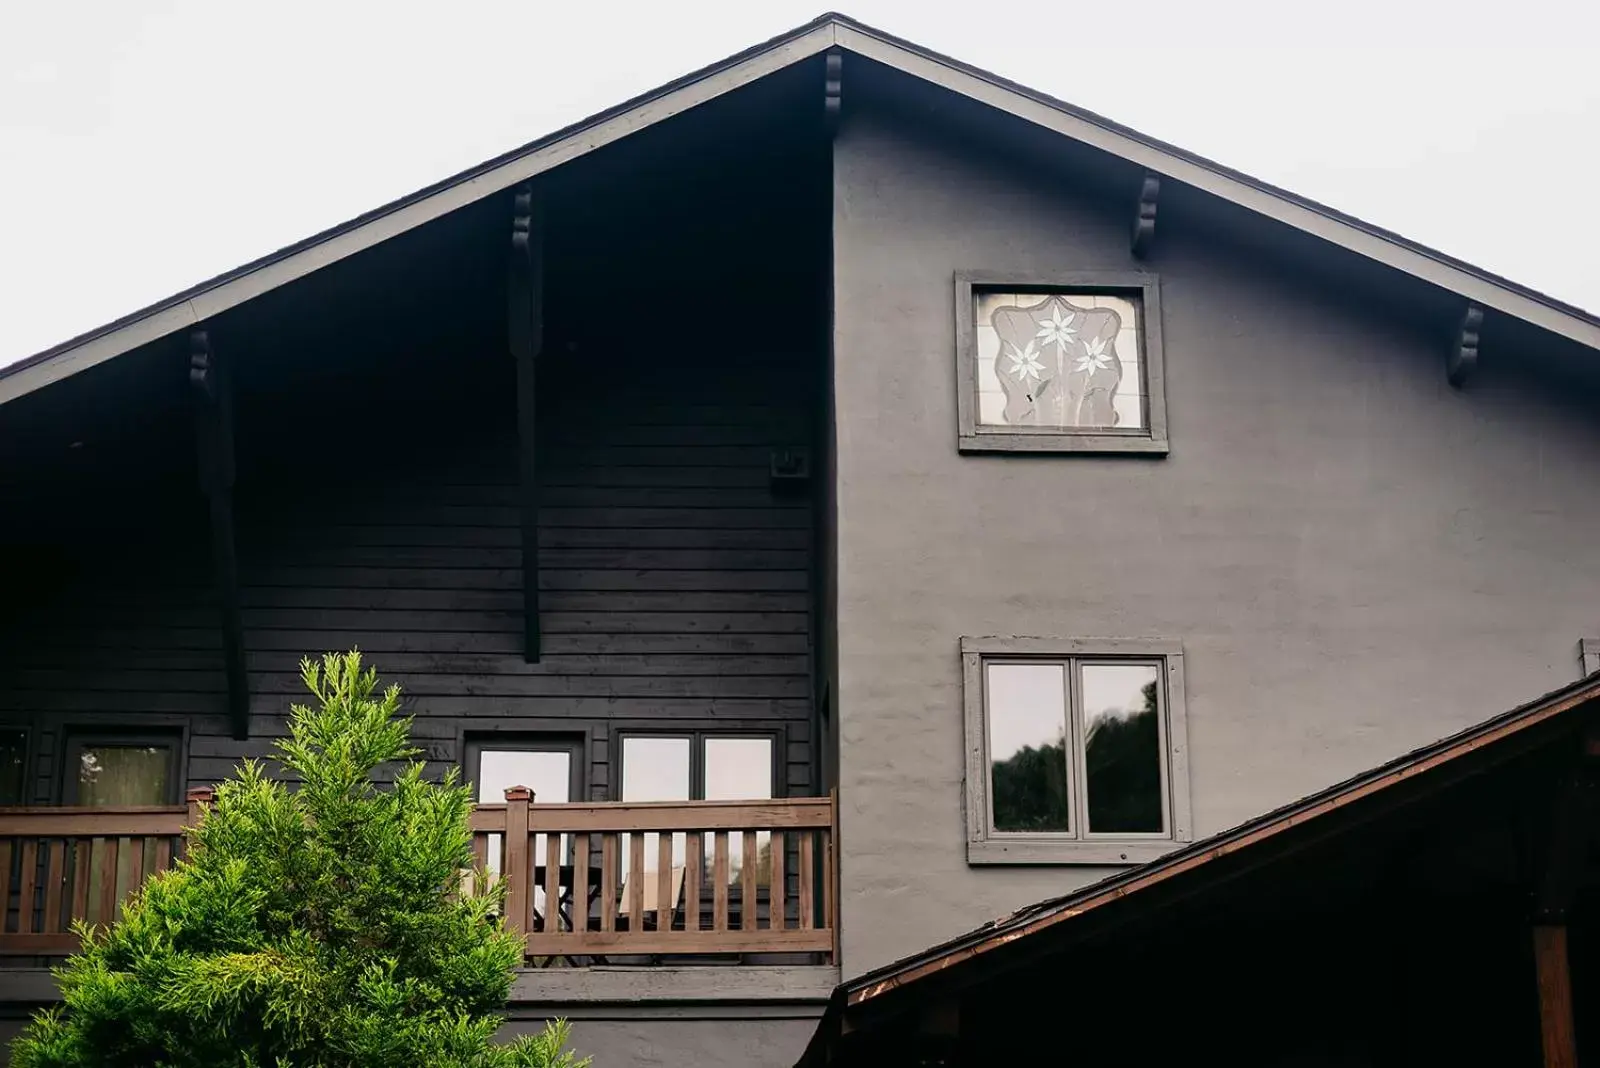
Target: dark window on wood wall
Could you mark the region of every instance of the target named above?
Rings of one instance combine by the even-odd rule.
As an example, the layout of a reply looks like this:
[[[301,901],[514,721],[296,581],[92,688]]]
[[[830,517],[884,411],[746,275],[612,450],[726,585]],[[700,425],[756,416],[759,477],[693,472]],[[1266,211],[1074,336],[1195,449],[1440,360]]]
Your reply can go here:
[[[62,801],[69,806],[110,807],[178,804],[181,795],[181,735],[174,731],[116,732],[78,731],[68,733],[64,753]]]

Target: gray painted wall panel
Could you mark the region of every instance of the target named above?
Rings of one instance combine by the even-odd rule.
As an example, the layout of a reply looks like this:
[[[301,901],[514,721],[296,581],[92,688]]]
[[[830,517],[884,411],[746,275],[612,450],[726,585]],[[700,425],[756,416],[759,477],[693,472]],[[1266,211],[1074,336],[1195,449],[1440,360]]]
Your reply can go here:
[[[633,1019],[573,1019],[571,1046],[580,1055],[592,1057],[595,1068],[677,1068],[690,1065],[700,1068],[789,1068],[798,1060],[817,1025],[815,1014],[797,1018],[757,1019],[681,1019],[659,1018]],[[542,1020],[508,1023],[503,1036],[541,1028]]]
[[[1562,396],[1504,351],[1486,353],[1479,378],[1460,394],[1445,385],[1444,338],[1378,308],[1359,293],[1312,282],[1294,268],[1247,253],[1253,234],[1213,241],[1163,213],[1153,267],[1161,274],[1172,454],[1168,459],[957,455],[952,276],[960,268],[1047,272],[1138,269],[1126,248],[1133,205],[1074,193],[1070,176],[986,162],[981,143],[944,144],[878,113],[858,96],[836,143],[834,220],[838,643],[844,974],[848,977],[1105,874],[1085,867],[969,868],[964,860],[960,635],[1161,637],[1185,644],[1194,831],[1206,836],[1574,678],[1573,642],[1600,624],[1600,503],[1591,490],[1600,455],[1595,396]]]

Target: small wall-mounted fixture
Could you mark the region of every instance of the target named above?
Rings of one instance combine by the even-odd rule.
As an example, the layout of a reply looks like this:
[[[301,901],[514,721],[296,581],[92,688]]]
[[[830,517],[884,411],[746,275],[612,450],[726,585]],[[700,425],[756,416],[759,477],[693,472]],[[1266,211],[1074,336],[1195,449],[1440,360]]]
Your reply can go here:
[[[809,450],[804,447],[784,447],[772,450],[770,457],[770,477],[774,490],[780,492],[794,492],[803,491],[812,476]]]

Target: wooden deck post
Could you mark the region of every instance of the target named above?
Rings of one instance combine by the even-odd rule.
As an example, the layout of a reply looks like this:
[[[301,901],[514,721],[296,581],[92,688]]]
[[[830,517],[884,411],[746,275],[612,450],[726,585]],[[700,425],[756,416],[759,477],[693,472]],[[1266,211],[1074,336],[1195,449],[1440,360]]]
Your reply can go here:
[[[186,827],[191,830],[197,827],[204,810],[210,807],[215,797],[215,791],[213,787],[207,786],[189,788],[186,795],[187,813]]]
[[[534,796],[530,788],[518,785],[505,789],[506,809],[506,826],[501,876],[506,882],[506,928],[522,936],[527,935],[530,910],[532,867],[530,859],[529,808]]]
[[[186,794],[187,810],[183,834],[180,844],[186,857],[190,853],[195,833],[204,812],[215,800],[215,788],[208,786],[189,788]],[[116,845],[114,839],[109,845]]]
[[[1544,1068],[1578,1068],[1566,926],[1536,924],[1532,929],[1535,966],[1538,991]]]
[[[1542,869],[1536,873],[1533,900],[1532,935],[1544,1065],[1548,1068],[1578,1068],[1568,948],[1568,919],[1581,880],[1590,832],[1600,798],[1600,771],[1595,762],[1597,731],[1589,730],[1581,740],[1577,767],[1565,777],[1556,791],[1549,826]]]

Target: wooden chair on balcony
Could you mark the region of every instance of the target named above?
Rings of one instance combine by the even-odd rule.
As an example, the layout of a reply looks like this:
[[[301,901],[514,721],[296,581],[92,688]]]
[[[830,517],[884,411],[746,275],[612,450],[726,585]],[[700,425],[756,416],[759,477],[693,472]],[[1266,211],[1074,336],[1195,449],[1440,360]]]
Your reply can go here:
[[[646,871],[630,872],[623,880],[617,912],[617,925],[619,930],[634,929],[631,905],[637,879],[640,902],[638,930],[672,930],[676,918],[681,917],[683,887],[685,879],[685,867],[673,866],[670,873],[669,900],[660,900],[660,882],[657,872]]]

